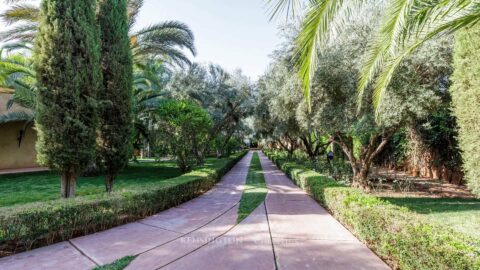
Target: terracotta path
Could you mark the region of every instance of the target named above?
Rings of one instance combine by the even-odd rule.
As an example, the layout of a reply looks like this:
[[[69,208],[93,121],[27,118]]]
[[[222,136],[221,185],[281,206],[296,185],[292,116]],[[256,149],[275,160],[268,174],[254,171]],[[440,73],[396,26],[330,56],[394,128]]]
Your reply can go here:
[[[323,208],[307,194],[291,182],[284,173],[277,168],[265,155],[260,154],[261,161],[269,191],[265,201],[278,269],[334,269],[338,270],[345,269],[391,269],[362,243],[358,240]]]
[[[128,255],[139,255],[126,269],[246,269],[250,270],[263,269],[389,269],[383,262],[305,193],[298,188],[260,152],[261,160],[269,190],[266,201],[241,223],[236,224],[238,206],[252,155],[251,151],[210,191],[191,201],[143,220],[102,232],[5,258],[0,260],[0,269],[10,270],[33,269],[50,269],[87,270],[99,265],[107,264]]]

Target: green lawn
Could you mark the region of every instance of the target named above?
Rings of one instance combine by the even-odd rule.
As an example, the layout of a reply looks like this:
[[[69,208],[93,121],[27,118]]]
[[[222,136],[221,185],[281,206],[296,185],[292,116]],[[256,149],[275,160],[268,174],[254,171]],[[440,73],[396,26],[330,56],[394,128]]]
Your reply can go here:
[[[428,198],[406,197],[404,198],[382,198],[396,205],[403,206],[415,212],[425,216],[433,222],[443,226],[450,226],[455,230],[480,239],[480,199],[468,199],[446,198]]]
[[[0,207],[2,207],[34,202],[53,200],[59,198],[60,188],[60,182],[59,177],[56,173],[50,172],[41,172],[37,173],[29,173],[9,175],[0,175]],[[130,164],[128,168],[118,176],[114,189],[117,191],[126,190],[135,186],[160,182],[166,179],[175,177],[181,175],[181,171],[179,170],[174,162],[164,162],[152,163],[154,162]],[[77,196],[82,196],[100,194],[104,192],[104,176],[98,177],[80,177],[77,181]]]
[[[237,221],[238,223],[245,219],[249,215],[264,201],[267,194],[267,189],[259,157],[257,153],[254,153],[252,159],[246,181],[244,192],[243,192],[238,211],[238,216]]]

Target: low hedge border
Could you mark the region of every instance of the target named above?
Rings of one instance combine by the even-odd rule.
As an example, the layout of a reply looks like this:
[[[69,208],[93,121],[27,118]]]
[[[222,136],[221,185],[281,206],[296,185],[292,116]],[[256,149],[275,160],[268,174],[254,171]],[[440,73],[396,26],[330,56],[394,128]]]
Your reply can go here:
[[[101,195],[95,198],[84,198],[80,197],[69,200],[57,200],[49,202],[35,203],[18,206],[0,208],[0,256],[7,256],[22,251],[28,250],[104,230],[147,217],[190,200],[202,194],[213,186],[248,152],[244,151],[221,160],[214,165],[208,165],[178,177],[166,180],[169,184],[159,187],[152,184],[133,191]]]
[[[328,177],[285,159],[276,152],[265,150],[265,154],[300,187],[310,194],[313,198],[328,209],[334,216],[388,263],[393,269],[480,269],[480,241],[458,233],[450,229],[431,224],[422,217],[406,209],[389,203],[374,196],[366,194],[357,189],[345,186]]]

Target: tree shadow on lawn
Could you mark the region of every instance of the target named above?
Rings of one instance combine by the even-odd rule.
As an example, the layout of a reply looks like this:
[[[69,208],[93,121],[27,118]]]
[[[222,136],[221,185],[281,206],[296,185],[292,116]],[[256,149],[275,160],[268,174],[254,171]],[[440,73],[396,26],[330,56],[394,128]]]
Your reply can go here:
[[[445,198],[418,198],[414,197],[392,198],[384,197],[383,199],[395,205],[402,206],[425,217],[432,222],[437,224],[440,226],[447,226],[461,233],[475,238],[480,239],[480,199]]]
[[[382,199],[396,205],[408,208],[410,210],[416,212],[420,214],[426,214],[446,212],[476,211],[480,212],[480,199],[473,199],[451,198],[438,198],[404,197],[400,198],[382,197]]]

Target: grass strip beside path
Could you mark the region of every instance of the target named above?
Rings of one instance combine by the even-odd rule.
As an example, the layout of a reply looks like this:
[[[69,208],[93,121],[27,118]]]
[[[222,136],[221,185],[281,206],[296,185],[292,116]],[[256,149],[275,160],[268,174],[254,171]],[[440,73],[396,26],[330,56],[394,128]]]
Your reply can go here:
[[[126,256],[110,264],[102,266],[97,267],[92,270],[122,270],[126,268],[136,257],[134,256]]]
[[[245,188],[240,201],[240,205],[238,211],[238,215],[237,222],[239,223],[252,213],[265,199],[268,191],[266,185],[263,172],[260,161],[258,153],[254,152],[249,169],[246,181]]]

